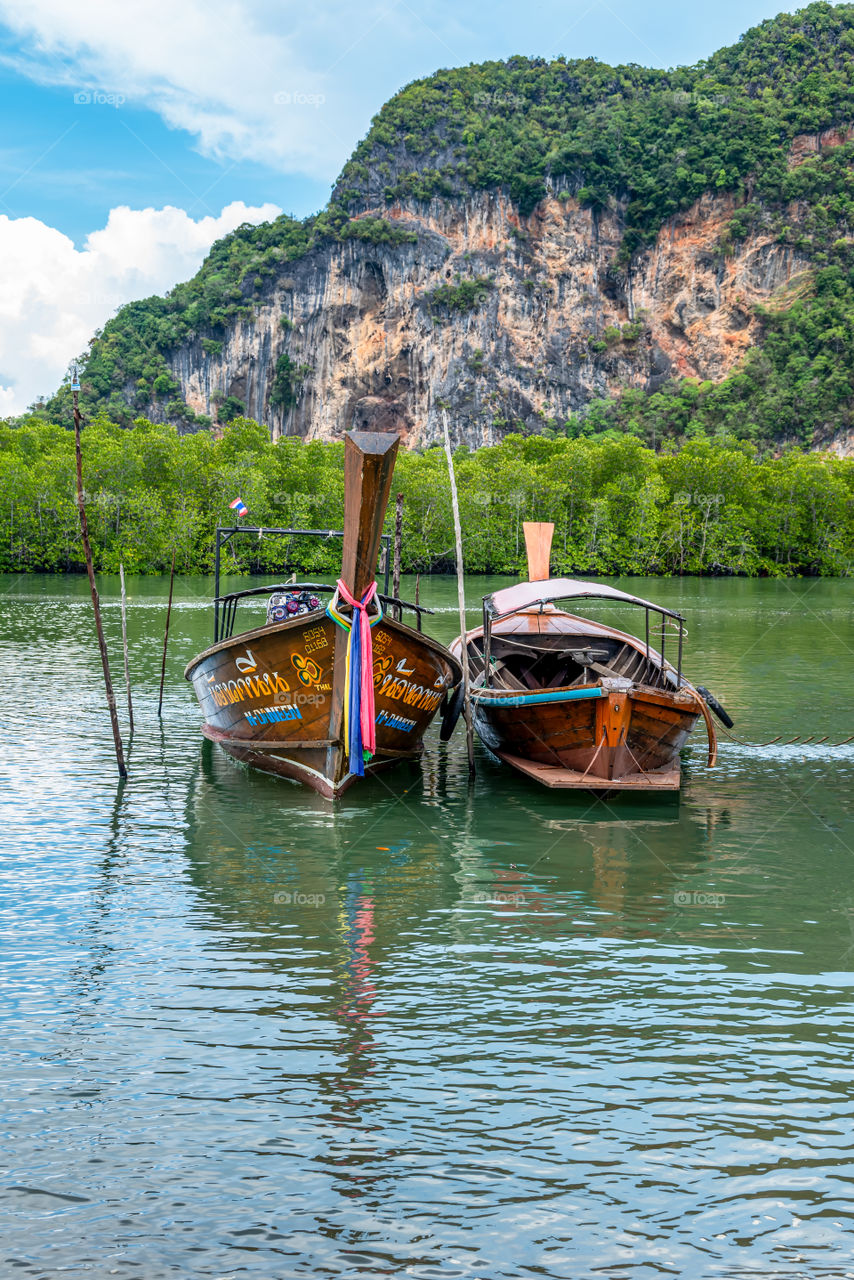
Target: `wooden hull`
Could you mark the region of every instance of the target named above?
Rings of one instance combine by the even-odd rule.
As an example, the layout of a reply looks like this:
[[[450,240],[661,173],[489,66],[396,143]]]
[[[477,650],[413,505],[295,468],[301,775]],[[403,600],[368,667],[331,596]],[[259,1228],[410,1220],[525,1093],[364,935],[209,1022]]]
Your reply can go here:
[[[601,790],[671,790],[679,788],[679,753],[699,716],[695,699],[688,690],[672,693],[643,688],[617,689],[595,685],[588,690],[558,689],[525,695],[495,690],[477,690],[474,699],[474,724],[484,744],[500,759],[547,786]]]
[[[271,774],[303,782],[328,799],[341,795],[360,775],[351,772],[344,745],[341,682],[347,635],[324,612],[319,611],[224,639],[192,660],[186,670],[206,719],[201,732],[235,758]],[[460,667],[441,644],[386,616],[373,630],[377,751],[365,767],[366,776],[421,754],[423,736],[449,687],[460,681]]]
[[[674,671],[654,650],[629,634],[547,606],[515,614],[493,625],[491,679],[485,687],[482,627],[467,633],[465,640],[477,677],[473,695],[473,723],[483,743],[496,757],[546,786],[607,791],[679,790],[680,781],[679,753],[701,714],[700,698],[686,681],[678,689]],[[560,679],[562,654],[597,649],[602,661],[589,657],[586,677],[576,665],[571,684]],[[460,638],[451,645],[452,654],[460,651]]]

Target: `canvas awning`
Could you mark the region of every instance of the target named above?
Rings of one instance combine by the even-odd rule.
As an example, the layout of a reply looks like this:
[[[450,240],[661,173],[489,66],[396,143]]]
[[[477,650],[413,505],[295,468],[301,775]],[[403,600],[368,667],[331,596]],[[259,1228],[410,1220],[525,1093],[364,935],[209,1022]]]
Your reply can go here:
[[[574,598],[597,598],[627,603],[653,610],[657,613],[682,621],[681,615],[654,603],[604,584],[567,578],[556,578],[522,583],[497,591],[484,599],[485,608],[491,617],[501,617],[542,604]]]

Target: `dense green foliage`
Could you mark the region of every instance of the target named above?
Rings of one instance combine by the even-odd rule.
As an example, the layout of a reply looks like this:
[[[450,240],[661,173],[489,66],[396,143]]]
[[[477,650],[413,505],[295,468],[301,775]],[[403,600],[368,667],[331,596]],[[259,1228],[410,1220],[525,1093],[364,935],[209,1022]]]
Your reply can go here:
[[[615,67],[593,60],[515,58],[443,71],[407,86],[385,105],[342,173],[337,195],[344,204],[379,186],[389,200],[410,196],[423,199],[467,189],[504,187],[527,214],[546,192],[548,182],[569,187],[584,203],[601,208],[616,196],[625,204],[627,254],[653,235],[664,220],[708,190],[738,190],[749,173],[782,173],[787,142],[798,133],[854,117],[854,6],[818,3],[791,15],[783,14],[750,30],[737,44],[692,67],[660,72],[633,64]]]
[[[737,43],[695,66],[664,71],[585,60],[513,58],[439,72],[405,88],[383,107],[344,170],[328,209],[302,222],[284,216],[260,227],[243,226],[216,244],[196,277],[164,297],[132,303],[106,324],[84,360],[82,406],[88,414],[103,412],[127,426],[154,402],[168,419],[190,430],[209,424],[185,404],[163,353],[197,338],[207,359],[216,358],[228,322],[251,318],[273,279],[287,282],[287,266],[326,242],[356,240],[393,248],[417,239],[389,217],[350,215],[379,199],[450,197],[476,189],[504,188],[527,215],[549,189],[598,210],[617,210],[622,226],[621,270],[626,271],[667,219],[709,191],[734,195],[734,213],[717,249],[721,261],[760,224],[812,264],[798,288],[765,311],[761,341],[734,375],[717,385],[673,381],[650,397],[633,391],[564,422],[545,419],[545,434],[597,435],[605,431],[633,435],[649,444],[695,438],[821,443],[854,421],[854,182],[854,143],[848,142],[789,167],[790,143],[799,134],[854,122],[854,5],[817,4],[757,25]],[[437,322],[483,304],[489,281],[479,277],[439,286],[427,300]],[[639,324],[589,335],[586,353],[596,356],[639,337]],[[64,387],[45,408],[44,418],[70,423],[70,392]],[[290,406],[297,386],[285,366],[274,390],[276,406]],[[281,353],[287,354],[289,320],[284,316]],[[512,230],[523,247],[528,233],[520,226]]]
[[[676,453],[655,453],[633,438],[557,440],[512,435],[499,446],[456,453],[467,570],[519,573],[523,566],[522,520],[530,518],[555,521],[554,571],[585,574],[642,573],[850,574],[854,560],[854,462],[792,450],[777,459],[758,460],[749,444],[726,448],[695,440]],[[166,570],[175,546],[180,572],[210,572],[215,523],[233,523],[229,502],[239,495],[249,507],[248,523],[270,526],[342,528],[344,446],[286,438],[272,445],[264,428],[240,418],[216,441],[206,432],[179,437],[174,428],[138,419],[132,432],[99,418],[83,430],[84,478],[94,557],[100,571],[116,572],[120,559],[130,573]],[[0,427],[0,571],[62,571],[82,568],[74,489],[73,434],[35,419],[18,428]],[[400,452],[394,486],[404,494],[404,566],[408,571],[450,567],[454,554],[445,453],[436,447],[422,454]],[[338,569],[339,543],[264,538],[229,554],[227,569],[279,572],[284,567],[331,574]]]
[[[345,224],[340,233],[340,239],[357,239],[372,243],[392,246],[410,243],[416,243],[418,238],[416,233],[407,230],[382,217],[365,217],[358,219],[353,219]]]
[[[492,281],[485,277],[476,277],[471,279],[459,280],[453,284],[442,284],[427,295],[428,304],[432,310],[441,309],[463,313],[477,309],[485,300],[494,287]]]
[[[307,364],[297,364],[292,361],[288,353],[284,352],[279,355],[277,360],[270,399],[272,404],[281,408],[286,411],[296,403],[298,398],[299,388],[307,375],[311,372],[311,367]]]

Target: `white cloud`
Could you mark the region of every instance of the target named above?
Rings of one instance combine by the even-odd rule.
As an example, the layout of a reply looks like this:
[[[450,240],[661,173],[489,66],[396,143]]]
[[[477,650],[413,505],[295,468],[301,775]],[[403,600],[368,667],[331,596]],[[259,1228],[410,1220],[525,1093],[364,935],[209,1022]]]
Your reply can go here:
[[[0,292],[0,416],[21,413],[37,396],[54,392],[71,360],[82,352],[94,332],[125,302],[161,293],[194,274],[213,242],[244,222],[258,223],[275,217],[282,211],[272,203],[255,208],[236,201],[225,207],[219,216],[194,219],[178,208],[132,210],[124,206],[111,210],[106,226],[90,234],[80,251],[66,235],[36,219],[0,217],[0,260],[3,264],[3,288]]]
[[[411,39],[412,18],[393,0],[362,0],[358,7],[336,0],[313,6],[294,0],[280,0],[274,5],[252,0],[143,0],[83,0],[72,6],[65,0],[28,0],[27,5],[0,0],[0,20],[21,38],[20,52],[3,60],[42,84],[67,85],[70,93],[94,89],[155,110],[171,125],[193,133],[206,155],[245,158],[327,179],[338,171],[367,122],[374,85],[365,83],[364,53],[376,55],[378,41]]]

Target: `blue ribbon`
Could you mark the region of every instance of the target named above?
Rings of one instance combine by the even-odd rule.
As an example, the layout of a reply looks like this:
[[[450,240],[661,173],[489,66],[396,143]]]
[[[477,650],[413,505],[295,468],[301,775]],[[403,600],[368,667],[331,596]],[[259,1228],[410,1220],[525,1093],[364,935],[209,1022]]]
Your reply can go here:
[[[364,776],[364,762],[361,726],[361,631],[354,618],[354,623],[351,627],[349,637],[349,710],[350,744],[349,769],[352,774]]]

